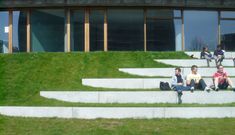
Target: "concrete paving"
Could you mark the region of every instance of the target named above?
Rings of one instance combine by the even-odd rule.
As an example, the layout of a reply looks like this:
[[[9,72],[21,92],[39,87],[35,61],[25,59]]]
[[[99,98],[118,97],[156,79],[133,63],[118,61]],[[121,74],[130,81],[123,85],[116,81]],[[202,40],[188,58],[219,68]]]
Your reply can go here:
[[[158,62],[170,65],[182,67],[191,67],[193,65],[197,65],[199,67],[207,67],[207,61],[203,59],[155,59],[156,62]],[[234,63],[232,59],[228,60],[229,59],[225,59],[224,61],[223,59],[222,65],[226,67],[234,67]],[[212,67],[216,67],[215,61],[213,59],[211,63],[210,61],[210,66]]]
[[[93,78],[91,79],[82,79],[82,84],[86,86],[101,88],[105,88],[122,89],[150,89],[159,88],[159,85],[161,81],[171,83],[171,78]],[[210,78],[203,78],[208,86],[213,84],[212,79]],[[235,82],[235,78],[231,78],[232,81]]]
[[[23,117],[54,118],[72,118],[85,119],[108,118],[121,119],[126,118],[143,119],[148,118],[146,119],[155,118],[235,118],[235,107],[152,107],[154,108],[148,107],[19,107],[9,106],[0,107],[0,114],[2,115],[19,117]]]
[[[71,92],[65,91],[40,91],[40,96],[51,99],[54,99],[67,102],[93,103],[178,103],[178,96],[176,92],[172,91],[115,91],[103,91],[87,92],[69,91]],[[192,93],[188,91],[186,92],[187,91],[183,92],[182,101],[184,103],[210,104],[218,104],[231,103],[235,102],[235,92],[231,91],[221,91],[217,92],[213,91],[209,92],[210,93],[203,91],[195,91]]]
[[[143,76],[150,77],[171,77],[173,74],[174,76],[175,68],[120,68],[119,71],[133,75]],[[198,73],[205,77],[210,77],[218,70],[214,67],[210,67],[212,68],[199,68]],[[224,70],[228,73],[229,76],[235,76],[235,68],[233,67],[229,68],[225,68]],[[191,68],[181,68],[182,72],[183,75],[187,75],[187,74],[191,73]]]

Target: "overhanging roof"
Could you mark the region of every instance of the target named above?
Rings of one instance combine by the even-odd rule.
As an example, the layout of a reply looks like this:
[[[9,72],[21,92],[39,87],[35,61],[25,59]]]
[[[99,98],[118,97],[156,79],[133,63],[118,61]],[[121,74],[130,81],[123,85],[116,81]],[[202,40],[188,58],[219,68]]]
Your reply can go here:
[[[161,7],[176,7],[197,8],[210,8],[227,9],[225,8],[231,9],[235,9],[235,0],[0,0],[0,8],[19,8],[19,7],[23,8],[34,7],[54,7],[75,6],[109,6],[116,7],[125,6],[129,7],[130,6],[137,6],[150,7],[148,6],[154,7],[152,6]]]

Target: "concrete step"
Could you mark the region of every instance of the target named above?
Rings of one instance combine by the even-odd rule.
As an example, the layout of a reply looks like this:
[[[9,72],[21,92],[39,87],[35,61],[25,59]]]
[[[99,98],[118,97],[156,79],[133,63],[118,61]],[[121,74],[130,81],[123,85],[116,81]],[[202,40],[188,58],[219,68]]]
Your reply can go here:
[[[166,77],[171,77],[173,74],[174,76],[175,68],[120,68],[119,71],[133,75],[144,76],[153,77],[157,76]],[[205,77],[211,77],[217,70],[216,68],[212,67],[210,68],[199,68],[198,73]],[[233,67],[231,68],[225,68],[225,71],[231,76],[235,76],[235,68]],[[191,73],[191,68],[181,68],[182,72],[183,75],[187,75],[187,74]]]
[[[159,88],[160,81],[167,82],[171,83],[171,78],[93,78],[91,79],[82,79],[82,84],[86,86],[101,88],[105,88],[122,89],[150,89]],[[204,78],[204,79],[207,84],[208,85],[213,85],[212,78]],[[235,82],[235,78],[231,78],[233,82]]]
[[[0,114],[8,116],[21,117],[36,117],[40,118],[44,117],[49,118],[71,118],[86,119],[109,118],[115,119],[132,118],[138,119],[151,118],[235,118],[235,107],[152,107],[154,108],[146,107],[21,107],[9,106],[0,107]]]
[[[157,59],[154,61],[170,65],[182,67],[191,67],[193,65],[197,65],[199,67],[207,67],[207,61],[203,59]],[[228,60],[229,59],[225,59],[222,63],[223,66],[230,67],[234,67],[234,63],[232,59]],[[210,67],[216,67],[215,61],[213,59],[211,63],[210,61]]]
[[[201,52],[197,52],[189,51],[190,52],[185,52],[186,54],[190,56],[193,55],[194,55],[194,58],[196,58],[200,59],[200,56]],[[235,58],[235,52],[225,52],[225,58],[232,59],[230,58]],[[214,53],[212,52],[211,52],[212,54]]]
[[[75,91],[40,91],[40,96],[51,99],[54,99],[67,102],[93,103],[173,103],[177,104],[178,102],[178,94],[174,91],[116,91],[118,92],[110,91],[97,91],[93,92]],[[182,103],[187,103],[208,104],[218,104],[231,103],[235,102],[235,92],[231,91],[221,91],[217,92],[213,91],[209,92],[210,93],[203,91],[196,91],[192,93],[188,91],[186,93],[186,90],[183,94],[182,99]]]

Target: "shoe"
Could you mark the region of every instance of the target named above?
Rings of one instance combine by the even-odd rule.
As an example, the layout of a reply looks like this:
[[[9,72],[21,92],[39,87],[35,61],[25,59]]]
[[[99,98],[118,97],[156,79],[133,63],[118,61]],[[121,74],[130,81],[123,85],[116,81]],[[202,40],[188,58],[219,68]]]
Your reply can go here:
[[[215,91],[219,91],[219,88],[215,88]]]
[[[181,104],[182,103],[182,99],[181,98],[183,94],[181,90],[176,92],[178,93],[178,104]]]
[[[210,90],[212,89],[207,87],[203,90],[209,92],[212,91]]]
[[[195,88],[193,87],[192,86],[190,90],[193,94]]]

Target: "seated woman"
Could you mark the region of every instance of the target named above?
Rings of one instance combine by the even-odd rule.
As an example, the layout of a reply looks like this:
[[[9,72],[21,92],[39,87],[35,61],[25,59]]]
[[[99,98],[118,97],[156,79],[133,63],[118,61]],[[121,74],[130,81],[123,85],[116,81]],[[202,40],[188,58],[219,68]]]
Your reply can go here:
[[[213,57],[211,53],[209,52],[208,47],[203,47],[203,49],[200,56],[201,59],[206,59],[207,61],[208,68],[210,66],[209,63],[209,61],[210,63],[212,58],[213,60]]]

